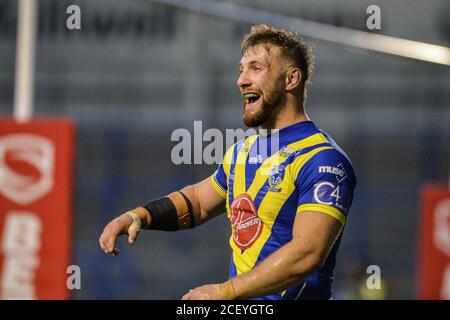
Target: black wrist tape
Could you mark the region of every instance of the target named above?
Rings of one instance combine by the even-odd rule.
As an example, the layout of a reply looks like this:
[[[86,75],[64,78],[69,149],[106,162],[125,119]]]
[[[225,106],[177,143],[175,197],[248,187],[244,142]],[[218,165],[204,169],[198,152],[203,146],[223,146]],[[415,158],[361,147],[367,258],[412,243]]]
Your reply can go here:
[[[143,207],[148,210],[151,216],[152,220],[149,229],[159,230],[164,231],[175,231],[179,230],[178,216],[176,208],[172,201],[168,197],[164,197],[159,199],[153,200],[145,204]]]
[[[179,191],[178,191],[183,197],[187,204],[190,218],[190,228],[196,227],[195,226],[195,222],[193,210],[191,201],[189,199],[183,192]]]

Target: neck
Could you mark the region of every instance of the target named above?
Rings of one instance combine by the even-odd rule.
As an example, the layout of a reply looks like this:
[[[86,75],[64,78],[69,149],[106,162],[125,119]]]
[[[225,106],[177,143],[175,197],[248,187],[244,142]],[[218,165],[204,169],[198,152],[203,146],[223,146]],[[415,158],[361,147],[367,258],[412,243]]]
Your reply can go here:
[[[280,108],[280,110],[276,116],[270,121],[260,126],[261,129],[271,130],[276,129],[282,129],[296,123],[309,120],[309,118],[304,111],[303,105],[302,101],[296,100],[291,101],[287,98],[286,104]]]

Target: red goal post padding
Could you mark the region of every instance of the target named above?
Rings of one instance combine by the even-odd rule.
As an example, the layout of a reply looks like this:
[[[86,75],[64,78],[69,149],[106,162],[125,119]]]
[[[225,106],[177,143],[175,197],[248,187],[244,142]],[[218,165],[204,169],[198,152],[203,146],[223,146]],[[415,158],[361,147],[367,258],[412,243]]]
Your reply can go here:
[[[38,119],[22,124],[10,118],[0,118],[0,299],[69,299],[69,292],[66,282],[68,276],[66,272],[71,256],[71,229],[73,157],[74,153],[74,125],[70,120],[56,119]]]
[[[445,186],[427,185],[422,189],[421,198],[421,216],[419,228],[420,232],[419,266],[418,273],[419,290],[418,295],[418,299],[450,299],[450,189]]]

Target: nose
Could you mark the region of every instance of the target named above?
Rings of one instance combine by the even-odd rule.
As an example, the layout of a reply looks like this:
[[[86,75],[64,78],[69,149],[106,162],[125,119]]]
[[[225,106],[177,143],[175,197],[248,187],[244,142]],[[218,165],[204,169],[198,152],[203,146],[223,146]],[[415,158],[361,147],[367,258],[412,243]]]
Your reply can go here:
[[[247,87],[251,85],[251,82],[246,71],[242,71],[239,76],[237,82],[238,87],[243,88]]]

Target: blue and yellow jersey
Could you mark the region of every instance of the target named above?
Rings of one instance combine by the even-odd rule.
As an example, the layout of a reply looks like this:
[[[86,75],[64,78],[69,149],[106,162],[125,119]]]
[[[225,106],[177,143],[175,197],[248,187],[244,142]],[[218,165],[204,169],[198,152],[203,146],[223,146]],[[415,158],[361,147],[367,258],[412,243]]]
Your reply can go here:
[[[356,181],[351,163],[346,155],[327,134],[310,121],[304,121],[289,126],[269,135],[254,135],[240,141],[228,149],[222,163],[211,177],[212,184],[218,193],[225,198],[228,217],[232,226],[232,232],[229,242],[232,249],[229,278],[247,272],[292,239],[292,230],[295,217],[303,211],[317,211],[332,216],[344,225],[351,205]],[[342,231],[322,268],[308,277],[305,281],[282,292],[266,296],[260,299],[329,299],[331,295],[331,287],[336,254],[342,235]]]

